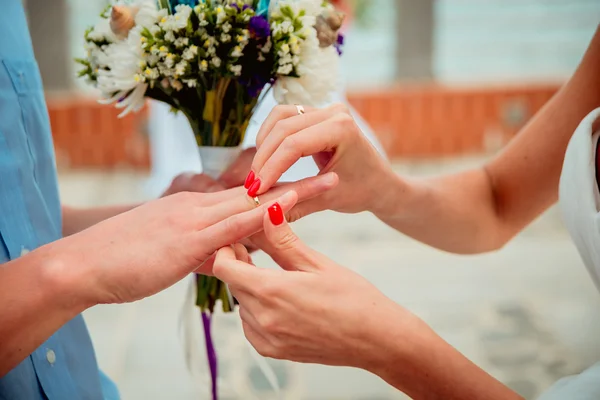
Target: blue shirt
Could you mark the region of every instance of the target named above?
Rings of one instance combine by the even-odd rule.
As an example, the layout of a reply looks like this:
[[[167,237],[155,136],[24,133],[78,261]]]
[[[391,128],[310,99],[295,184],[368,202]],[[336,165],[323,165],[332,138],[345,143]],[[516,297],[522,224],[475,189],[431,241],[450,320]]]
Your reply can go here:
[[[55,162],[49,122],[40,74],[34,56],[26,19],[21,1],[11,0],[0,0],[0,118],[0,263],[4,263],[38,247],[61,238],[61,210],[58,192]],[[83,317],[79,315],[64,325],[27,358],[0,380],[0,399],[55,400],[74,399],[118,399],[116,387],[99,371],[91,341]]]

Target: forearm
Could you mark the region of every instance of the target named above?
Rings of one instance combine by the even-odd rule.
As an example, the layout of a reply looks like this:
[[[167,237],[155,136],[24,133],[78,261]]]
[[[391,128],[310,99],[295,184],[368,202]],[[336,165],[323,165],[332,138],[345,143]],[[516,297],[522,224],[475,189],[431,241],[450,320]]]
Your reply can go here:
[[[379,376],[387,382],[416,400],[422,399],[461,400],[497,399],[501,400],[522,399],[520,396],[478,367],[438,336],[423,322],[415,317],[410,322],[405,318],[391,318],[389,314],[384,323],[374,324],[369,341],[378,347],[370,352],[375,355],[367,369]]]
[[[136,207],[138,205],[121,205],[117,206],[111,206],[91,208],[79,208],[64,206],[62,208],[63,232],[63,236],[68,236],[86,229],[102,221],[128,211]]]
[[[63,325],[86,308],[72,292],[67,283],[66,274],[58,273],[56,261],[50,255],[48,248],[53,245],[47,245],[24,256],[0,266],[0,296],[3,307],[0,316],[0,378],[7,373],[38,347]]]
[[[381,220],[395,229],[417,240],[434,247],[454,253],[474,253],[488,251],[499,248],[511,236],[511,232],[503,226],[496,210],[488,176],[484,169],[477,169],[454,175],[434,178],[409,180],[398,176],[388,178],[380,193],[385,193],[383,200],[373,212]]]
[[[447,251],[459,253],[476,253],[498,249],[558,200],[558,185],[566,148],[573,133],[583,118],[600,104],[600,31],[597,31],[581,63],[573,76],[558,92],[527,124],[509,144],[483,168],[433,179],[409,181],[397,177],[389,178],[377,194],[388,193],[384,205],[375,212],[383,221],[398,230],[422,242]]]

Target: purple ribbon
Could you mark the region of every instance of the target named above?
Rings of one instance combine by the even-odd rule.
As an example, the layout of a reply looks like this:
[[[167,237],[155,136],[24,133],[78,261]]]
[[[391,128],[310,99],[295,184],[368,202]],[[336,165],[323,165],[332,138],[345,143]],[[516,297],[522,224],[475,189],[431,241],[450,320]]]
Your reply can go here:
[[[201,312],[202,318],[205,337],[206,348],[208,361],[211,374],[212,390],[212,400],[218,400],[217,383],[217,357],[212,338],[211,329],[211,314],[208,312]]]

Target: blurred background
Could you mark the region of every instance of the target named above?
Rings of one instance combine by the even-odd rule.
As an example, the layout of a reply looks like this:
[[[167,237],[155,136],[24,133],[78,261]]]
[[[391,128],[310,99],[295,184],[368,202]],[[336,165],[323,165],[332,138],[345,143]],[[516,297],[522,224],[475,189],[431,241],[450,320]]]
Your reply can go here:
[[[373,128],[399,174],[419,176],[451,172],[479,165],[502,148],[574,71],[600,20],[600,0],[353,0],[354,16],[346,41],[343,65],[348,100]],[[449,255],[421,245],[389,229],[369,214],[348,216],[328,212],[299,221],[294,228],[305,241],[342,264],[363,274],[389,296],[419,315],[452,344],[486,370],[528,398],[534,398],[560,376],[576,373],[600,359],[600,299],[563,227],[558,212],[554,207],[503,249],[492,254],[465,257]],[[56,151],[63,202],[83,206],[141,201],[150,197],[146,184],[152,173],[147,109],[119,120],[115,109],[96,103],[97,94],[75,78],[77,67],[72,59],[83,54],[83,30],[95,23],[107,0],[26,0],[33,42],[45,86]],[[184,282],[154,297],[129,305],[96,307],[85,313],[101,368],[118,383],[124,399],[208,399],[206,377],[192,377],[186,369],[177,326],[187,286]],[[277,375],[284,399],[400,399],[405,398],[375,377],[357,370],[268,361]],[[215,330],[221,362],[223,399],[276,399],[245,343],[236,316],[219,316]],[[269,258],[259,254],[255,259],[258,265],[273,266]]]

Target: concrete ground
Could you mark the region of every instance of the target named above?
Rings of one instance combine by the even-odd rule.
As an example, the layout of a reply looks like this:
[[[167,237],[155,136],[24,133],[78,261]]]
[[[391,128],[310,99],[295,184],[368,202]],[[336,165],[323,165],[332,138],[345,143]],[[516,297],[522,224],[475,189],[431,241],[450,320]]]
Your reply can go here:
[[[381,223],[370,214],[344,215],[328,212],[309,217],[294,224],[294,229],[307,243],[342,264],[359,272],[376,285],[388,296],[420,316],[442,336],[476,363],[529,398],[534,398],[560,376],[576,373],[600,359],[600,299],[562,225],[557,210],[552,209],[503,249],[492,254],[473,256],[456,256],[437,251],[404,237]],[[117,382],[124,399],[209,399],[205,373],[192,377],[186,367],[178,328],[180,312],[188,282],[183,282],[153,297],[128,305],[98,306],[85,313],[101,368]],[[268,361],[278,378],[281,389],[279,397],[272,393],[243,337],[237,317],[219,315],[215,327],[223,377],[221,398],[232,399],[400,399],[405,398],[374,376],[358,370]],[[123,171],[112,173],[78,172],[60,172],[62,199],[68,204],[87,206],[137,201],[145,199],[143,187],[146,176]],[[463,168],[481,161],[477,158],[443,162],[394,165],[398,172],[411,175],[423,175]],[[274,266],[265,255],[257,255],[254,262],[262,266]]]

